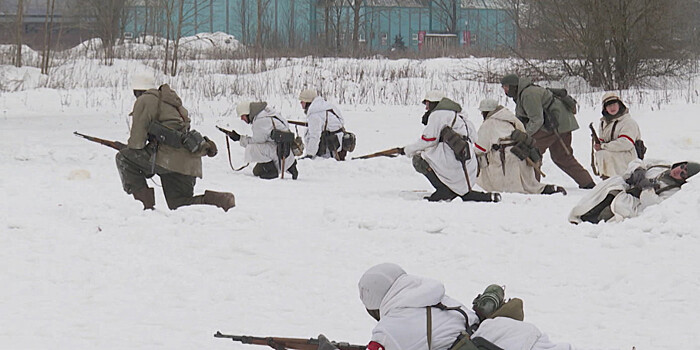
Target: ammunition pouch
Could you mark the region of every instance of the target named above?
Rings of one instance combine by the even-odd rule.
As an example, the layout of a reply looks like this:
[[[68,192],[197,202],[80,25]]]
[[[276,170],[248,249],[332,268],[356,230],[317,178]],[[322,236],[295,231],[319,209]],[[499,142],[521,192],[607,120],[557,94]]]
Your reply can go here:
[[[326,151],[332,153],[338,150],[342,146],[336,135],[337,134],[344,131],[341,129],[335,131],[330,131],[326,130],[321,133],[318,150],[316,155],[319,156],[325,155]]]
[[[182,138],[183,134],[176,130],[171,129],[158,122],[154,122],[150,124],[148,129],[148,133],[153,139],[159,143],[175,148],[182,148]]]
[[[521,160],[525,160],[530,154],[530,148],[528,148],[525,144],[521,143],[517,143],[512,147],[510,149],[511,153],[512,153]]]
[[[277,147],[277,154],[280,160],[284,158],[288,157],[292,149],[292,145],[295,139],[295,136],[292,132],[275,129],[273,129],[270,135],[271,139],[276,143]]]
[[[190,130],[182,135],[182,146],[190,152],[195,153],[201,150],[207,142],[207,141],[198,131],[194,130]]]
[[[184,133],[173,129],[171,129],[158,122],[154,122],[149,126],[148,135],[159,143],[175,148],[184,148],[190,152],[193,153],[200,151],[207,141],[197,130],[190,130]]]
[[[457,133],[449,126],[445,126],[440,133],[440,142],[443,142],[449,146],[453,151],[457,160],[461,162],[464,162],[472,158],[471,157],[469,146],[468,137]]]
[[[515,141],[517,143],[524,143],[526,146],[531,147],[534,145],[534,139],[531,137],[526,133],[517,129],[514,129],[510,136],[511,140]]]
[[[342,150],[346,151],[347,152],[353,152],[355,148],[356,144],[356,137],[354,133],[343,131],[342,144]]]
[[[304,152],[304,145],[301,137],[300,136],[296,136],[292,144],[291,150],[294,155],[298,157],[298,156],[302,156]]]

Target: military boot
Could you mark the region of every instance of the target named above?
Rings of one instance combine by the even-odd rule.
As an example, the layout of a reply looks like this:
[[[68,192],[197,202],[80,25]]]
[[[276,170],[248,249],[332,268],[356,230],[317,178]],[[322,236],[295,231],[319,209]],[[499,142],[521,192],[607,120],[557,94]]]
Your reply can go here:
[[[428,171],[425,175],[436,190],[436,191],[429,196],[423,198],[431,202],[444,201],[449,201],[459,196],[450,189],[450,188],[440,181],[436,174],[432,171]]]
[[[556,193],[562,193],[563,195],[567,195],[567,192],[563,187],[549,184],[547,185],[546,185],[541,193],[542,194],[548,195]]]
[[[297,165],[297,161],[295,160],[291,167],[287,170],[292,176],[292,179],[295,180],[297,179],[299,174],[298,172]]]
[[[488,202],[501,202],[501,194],[494,192],[482,192],[473,190],[460,197],[464,201]]]
[[[254,166],[253,171],[254,175],[263,179],[273,179],[277,178],[279,174],[275,165],[274,161],[270,161],[265,163],[258,163]]]
[[[235,197],[232,193],[224,192],[220,192],[205,190],[204,194],[193,197],[192,204],[209,205],[213,205],[223,209],[226,213],[230,208],[235,207]]]
[[[153,211],[155,203],[154,192],[153,188],[145,187],[133,193],[132,194],[134,199],[140,201],[144,207],[144,211],[149,209]]]

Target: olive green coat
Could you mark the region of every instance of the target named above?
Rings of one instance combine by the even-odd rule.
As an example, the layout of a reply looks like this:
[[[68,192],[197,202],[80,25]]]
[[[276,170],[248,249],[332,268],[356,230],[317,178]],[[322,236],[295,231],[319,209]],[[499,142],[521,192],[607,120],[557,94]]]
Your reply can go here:
[[[190,131],[190,122],[187,111],[182,105],[182,101],[166,83],[158,89],[149,89],[137,99],[131,113],[133,119],[127,146],[132,149],[143,149],[148,141],[148,130],[151,123],[157,121],[161,123],[166,127],[182,132]],[[156,165],[171,171],[190,176],[202,177],[202,164],[201,157],[205,154],[206,149],[194,154],[183,148],[175,148],[159,143],[155,161]]]
[[[557,129],[560,134],[570,132],[579,128],[578,124],[573,113],[568,110],[562,101],[554,97],[552,93],[547,89],[533,84],[529,78],[520,76],[519,81],[517,98],[513,99],[516,103],[516,108],[515,113],[518,118],[525,123],[527,134],[531,136],[542,128],[544,121],[544,111],[549,105],[548,112],[557,118],[559,125]]]

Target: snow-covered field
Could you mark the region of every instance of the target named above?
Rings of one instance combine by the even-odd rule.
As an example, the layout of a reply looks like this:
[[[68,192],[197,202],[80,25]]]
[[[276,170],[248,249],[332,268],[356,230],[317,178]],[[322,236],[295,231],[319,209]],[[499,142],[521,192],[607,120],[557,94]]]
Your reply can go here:
[[[240,96],[223,95],[193,102],[196,92],[183,90],[185,105],[194,111],[195,127],[219,144],[219,156],[204,159],[204,179],[198,180],[195,193],[208,189],[235,192],[238,206],[226,213],[216,207],[194,206],[168,211],[156,177],[156,211],[143,212],[140,204],[122,191],[112,150],[73,136],[72,131],[123,141],[128,137],[128,112],[133,102],[126,76],[118,76],[112,86],[68,89],[22,88],[0,95],[0,267],[0,349],[253,349],[247,346],[211,337],[216,332],[264,336],[311,337],[324,332],[330,339],[366,344],[374,323],[364,310],[357,293],[357,280],[368,267],[381,262],[396,262],[410,272],[444,281],[449,295],[467,304],[490,283],[506,284],[506,296],[524,298],[526,319],[541,328],[556,342],[569,342],[581,349],[699,349],[700,291],[700,184],[696,178],[673,197],[636,218],[617,224],[569,225],[566,215],[584,193],[545,156],[546,181],[566,186],[569,196],[503,195],[502,203],[428,203],[420,198],[430,192],[429,182],[413,170],[408,157],[348,161],[300,160],[300,180],[260,180],[252,176],[250,167],[236,174],[229,168],[223,136],[214,125],[249,133],[249,128],[230,113]],[[694,105],[675,97],[662,105],[653,100],[629,106],[649,148],[648,157],[670,160],[700,160],[700,127]],[[420,136],[422,107],[416,102],[406,105],[345,105],[347,128],[358,135],[355,156],[410,143]],[[586,126],[600,115],[597,107],[585,106],[578,116],[582,129],[574,133],[575,155],[587,169],[590,163],[590,139]],[[497,85],[486,85],[485,90],[460,101],[475,125],[481,125],[474,101],[489,96],[505,101]],[[290,119],[304,118],[293,95],[264,95]],[[4,76],[13,76],[15,82],[35,75],[31,69],[17,70],[3,65]],[[233,165],[242,165],[244,149],[232,144]],[[91,76],[93,61],[86,61],[85,66],[75,65],[72,71]],[[210,79],[192,75],[188,79]]]

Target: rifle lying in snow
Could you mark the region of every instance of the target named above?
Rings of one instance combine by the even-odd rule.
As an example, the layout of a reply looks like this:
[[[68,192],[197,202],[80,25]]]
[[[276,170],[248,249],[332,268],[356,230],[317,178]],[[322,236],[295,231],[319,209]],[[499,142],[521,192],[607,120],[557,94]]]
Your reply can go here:
[[[88,140],[97,143],[110,147],[118,151],[127,147],[126,145],[118,141],[112,141],[82,134],[74,131],[74,135]]]
[[[289,124],[301,126],[308,127],[308,122],[292,120],[287,120],[287,121]]]
[[[591,167],[594,174],[595,175],[600,175],[598,170],[596,166],[595,157],[595,150],[594,145],[599,145],[602,143],[601,142],[594,127],[592,121],[589,125],[589,129],[591,130],[591,136],[592,140],[591,149]]]
[[[400,154],[403,154],[403,148],[401,147],[396,147],[398,148],[393,148],[381,151],[366,155],[357,157],[353,157],[352,160],[359,159],[368,159],[382,156],[391,157],[395,157]]]
[[[304,339],[300,338],[263,337],[231,335],[223,334],[217,331],[214,335],[215,338],[228,338],[234,341],[238,341],[244,344],[262,345],[266,345],[276,350],[294,349],[299,350],[318,350],[319,340],[315,338]],[[353,345],[346,342],[331,342],[332,345],[341,350],[366,350],[366,345]]]

